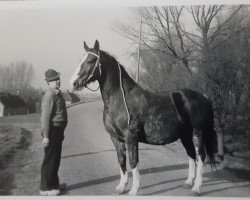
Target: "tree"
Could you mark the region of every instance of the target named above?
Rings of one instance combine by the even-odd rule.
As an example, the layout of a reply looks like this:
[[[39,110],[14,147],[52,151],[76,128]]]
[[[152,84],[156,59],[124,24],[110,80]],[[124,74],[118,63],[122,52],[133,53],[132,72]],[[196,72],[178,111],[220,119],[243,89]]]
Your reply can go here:
[[[240,42],[238,37],[240,33],[244,31],[246,27],[237,26],[237,15],[243,6],[232,7],[220,6],[212,5],[214,6],[191,6],[190,8],[186,7],[193,17],[195,23],[198,31],[197,35],[183,30],[182,31],[190,41],[197,45],[197,49],[200,53],[200,59],[198,60],[199,66],[199,74],[204,77],[203,91],[208,91],[209,95],[213,100],[218,128],[218,140],[219,144],[218,149],[220,155],[223,155],[223,131],[225,127],[225,119],[229,109],[228,102],[230,94],[234,93],[238,100],[240,97],[243,83],[240,82],[240,70],[242,60],[240,54],[242,53],[241,49],[244,44]],[[234,45],[238,45],[236,49]]]
[[[141,42],[143,46],[148,48],[152,52],[160,53],[174,58],[176,62],[182,63],[188,71],[191,71],[189,64],[190,60],[189,59],[192,52],[192,47],[185,39],[179,29],[181,25],[180,18],[184,7],[141,7],[143,8],[138,8],[137,13],[143,21],[143,28]],[[116,23],[114,30],[118,33],[136,43],[138,43],[138,32],[137,28],[132,26],[128,24],[122,24]]]
[[[35,90],[32,86],[32,81],[34,77],[35,72],[32,65],[24,61],[20,61],[22,62],[17,62],[13,63],[13,62],[6,66],[0,66],[0,73],[1,71],[0,78],[0,87],[3,89],[15,94],[16,94],[18,90],[22,96],[26,99],[30,96],[35,92]]]
[[[232,111],[229,103],[233,98],[233,112],[237,114],[240,103],[240,100],[245,88],[247,80],[246,75],[249,68],[249,54],[247,55],[249,33],[248,28],[249,23],[242,23],[248,12],[243,12],[243,6],[228,6],[218,5],[200,6],[171,7],[161,7],[139,8],[138,11],[139,18],[143,19],[144,30],[142,33],[142,42],[143,48],[142,53],[143,67],[145,71],[151,73],[144,75],[150,81],[149,77],[159,76],[155,87],[157,91],[161,74],[161,88],[167,88],[171,84],[171,79],[176,71],[181,72],[185,69],[191,77],[184,80],[181,78],[175,80],[175,84],[193,88],[209,96],[213,101],[218,128],[219,146],[219,154],[223,154],[223,143],[222,139],[224,127],[226,122],[225,118],[227,113]],[[138,31],[131,25],[117,24],[116,31],[125,37],[136,43],[138,42]],[[189,18],[189,23],[184,19]]]

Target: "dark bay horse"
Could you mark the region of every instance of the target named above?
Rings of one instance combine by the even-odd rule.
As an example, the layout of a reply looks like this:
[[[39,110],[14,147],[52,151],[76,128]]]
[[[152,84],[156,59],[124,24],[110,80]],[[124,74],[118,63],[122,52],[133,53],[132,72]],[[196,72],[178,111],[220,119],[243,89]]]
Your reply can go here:
[[[94,48],[89,48],[84,41],[84,46],[86,53],[71,79],[70,83],[75,91],[80,90],[92,81],[98,80],[101,93],[104,104],[103,119],[105,127],[110,135],[117,152],[118,160],[120,167],[121,178],[116,190],[123,191],[128,181],[128,175],[126,165],[126,151],[128,151],[129,162],[132,170],[133,178],[133,183],[129,195],[136,195],[140,186],[139,172],[137,166],[139,161],[138,154],[138,142],[157,145],[164,145],[180,139],[189,157],[189,168],[188,177],[184,185],[187,188],[192,188],[193,193],[197,195],[200,191],[202,183],[202,176],[204,161],[207,154],[211,164],[215,163],[214,157],[216,142],[216,135],[213,125],[214,121],[211,101],[200,93],[188,89],[178,90],[161,94],[156,94],[145,90],[138,85],[133,80],[115,58],[106,52],[99,49],[99,42],[96,40]]]

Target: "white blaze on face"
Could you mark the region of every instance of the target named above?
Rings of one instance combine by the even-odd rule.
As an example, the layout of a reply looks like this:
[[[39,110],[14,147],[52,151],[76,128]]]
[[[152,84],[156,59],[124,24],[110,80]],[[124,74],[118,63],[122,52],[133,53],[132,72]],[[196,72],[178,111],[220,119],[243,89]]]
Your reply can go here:
[[[87,58],[88,54],[85,54],[82,59],[80,63],[74,72],[70,80],[70,84],[69,82],[71,90],[73,90],[73,85],[76,79],[79,77],[78,74],[81,68],[81,66],[83,63]]]

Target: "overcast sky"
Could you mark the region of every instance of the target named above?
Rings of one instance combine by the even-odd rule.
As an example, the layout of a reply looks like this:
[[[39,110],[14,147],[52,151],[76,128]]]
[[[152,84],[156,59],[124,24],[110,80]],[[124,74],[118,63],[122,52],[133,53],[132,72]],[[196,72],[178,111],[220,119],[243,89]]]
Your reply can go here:
[[[53,68],[62,73],[62,90],[69,89],[69,81],[72,74],[79,63],[84,52],[83,47],[83,39],[91,47],[93,46],[95,39],[99,40],[101,50],[107,51],[113,55],[123,64],[128,68],[132,68],[137,66],[131,66],[132,59],[127,56],[126,51],[129,47],[129,42],[110,29],[115,21],[121,21],[126,22],[133,18],[136,6],[154,5],[153,2],[157,2],[160,5],[167,1],[140,0],[116,1],[109,0],[57,1],[40,0],[42,1],[0,1],[0,64],[6,64],[17,61],[25,61],[33,64],[35,71],[34,87],[38,88],[40,87],[45,88],[44,73],[48,68]],[[177,1],[168,1],[170,4]],[[181,4],[186,1],[178,1]],[[120,5],[116,2],[120,2]]]
[[[95,39],[99,39],[100,48],[109,52],[116,57],[121,59],[121,62],[126,61],[125,56],[126,40],[111,30],[111,25],[114,21],[131,16],[131,9],[125,7],[115,8],[106,8],[63,8],[41,9],[19,9],[1,10],[0,15],[0,64],[8,64],[13,61],[20,61],[24,60],[33,64],[36,73],[34,83],[34,87],[47,87],[44,78],[44,72],[49,68],[53,68],[61,72],[62,76],[62,89],[64,90],[69,87],[68,83],[71,76],[81,59],[84,52],[83,45],[83,39],[91,47],[93,46]]]

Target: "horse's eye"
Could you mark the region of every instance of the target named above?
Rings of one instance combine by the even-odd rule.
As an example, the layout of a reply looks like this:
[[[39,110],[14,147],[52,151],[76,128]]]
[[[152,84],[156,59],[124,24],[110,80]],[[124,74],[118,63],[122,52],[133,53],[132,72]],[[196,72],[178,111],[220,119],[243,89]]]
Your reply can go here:
[[[94,63],[95,60],[92,60],[88,61],[88,64],[90,64]]]

